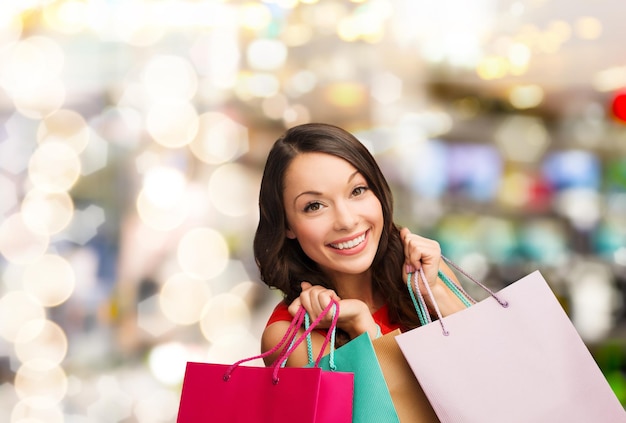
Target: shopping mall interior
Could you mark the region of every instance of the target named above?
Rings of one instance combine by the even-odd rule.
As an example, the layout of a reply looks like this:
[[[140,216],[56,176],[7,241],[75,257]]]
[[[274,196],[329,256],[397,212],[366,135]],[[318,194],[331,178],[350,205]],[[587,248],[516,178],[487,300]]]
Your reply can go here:
[[[625,3],[606,0],[136,0],[2,0],[0,14],[0,421],[15,423],[174,423],[186,361],[229,363],[258,354],[262,329],[282,294],[261,282],[251,248],[258,219],[258,192],[265,160],[272,143],[288,128],[307,122],[326,122],[349,130],[372,151],[393,190],[396,223],[440,243],[443,254],[493,290],[502,289],[537,269],[544,276],[621,402],[626,405],[626,110]],[[485,294],[459,273],[466,290],[480,301]]]

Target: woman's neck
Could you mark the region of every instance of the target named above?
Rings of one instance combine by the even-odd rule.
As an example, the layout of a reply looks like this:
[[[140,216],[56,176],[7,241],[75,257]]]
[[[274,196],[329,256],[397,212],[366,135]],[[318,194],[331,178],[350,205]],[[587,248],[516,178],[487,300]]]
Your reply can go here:
[[[373,313],[379,309],[384,303],[378,292],[374,290],[370,271],[365,274],[351,275],[343,275],[339,278],[335,278],[335,285],[337,293],[341,299],[356,299],[362,301],[367,304],[371,312]]]

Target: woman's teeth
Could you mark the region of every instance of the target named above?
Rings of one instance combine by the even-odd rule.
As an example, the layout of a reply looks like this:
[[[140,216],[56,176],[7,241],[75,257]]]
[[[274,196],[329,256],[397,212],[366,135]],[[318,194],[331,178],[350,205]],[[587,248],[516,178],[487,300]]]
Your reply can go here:
[[[365,240],[365,234],[362,235],[354,239],[349,241],[336,244],[330,244],[332,247],[341,250],[355,247],[361,243]]]

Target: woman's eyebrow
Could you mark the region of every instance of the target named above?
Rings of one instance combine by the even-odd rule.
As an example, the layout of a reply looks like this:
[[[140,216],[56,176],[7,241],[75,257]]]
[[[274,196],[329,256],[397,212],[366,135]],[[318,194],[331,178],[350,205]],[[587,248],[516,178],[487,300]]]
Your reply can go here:
[[[304,195],[318,195],[316,196],[322,195],[322,193],[317,191],[306,191],[296,195],[296,196],[293,201],[294,205],[295,204],[298,198]]]
[[[347,181],[349,182],[356,176],[360,173],[359,170],[356,170],[355,172],[350,175]]]
[[[310,190],[311,191],[305,191],[300,193],[294,198],[293,203],[295,204],[298,198],[304,195],[318,195],[316,196],[322,195],[322,193],[318,191],[314,191]],[[349,176],[347,180],[348,183],[352,180],[358,175],[361,173],[357,170],[350,175]]]

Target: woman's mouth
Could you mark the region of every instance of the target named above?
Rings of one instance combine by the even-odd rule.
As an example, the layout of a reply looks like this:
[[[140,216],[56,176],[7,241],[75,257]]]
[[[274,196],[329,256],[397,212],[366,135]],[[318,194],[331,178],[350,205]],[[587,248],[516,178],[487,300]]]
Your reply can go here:
[[[364,242],[366,237],[366,233],[363,233],[363,234],[351,240],[334,244],[334,243],[328,244],[333,248],[341,250],[354,248],[355,247],[359,245],[363,242]]]

